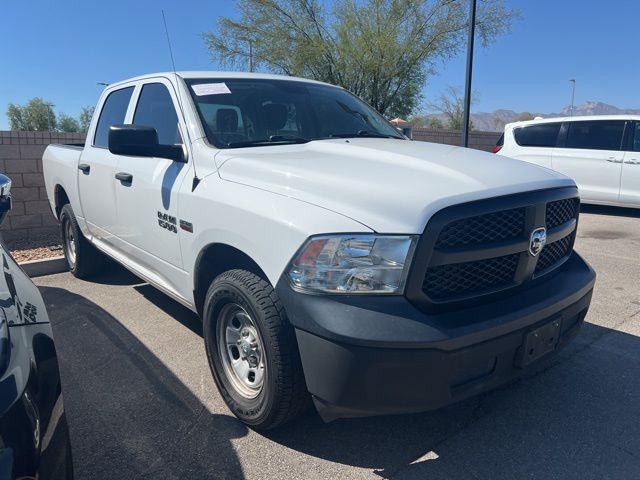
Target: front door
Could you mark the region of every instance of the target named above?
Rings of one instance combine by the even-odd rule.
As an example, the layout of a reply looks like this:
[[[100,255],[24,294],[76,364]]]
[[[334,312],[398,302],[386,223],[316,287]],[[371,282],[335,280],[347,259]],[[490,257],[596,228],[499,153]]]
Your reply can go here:
[[[625,124],[625,120],[600,120],[598,121],[577,121],[565,122],[568,127],[565,138],[561,138],[558,146],[554,151],[552,157],[552,168],[574,179],[579,189],[580,195],[583,200],[601,202],[618,202],[623,155],[622,141]]]
[[[78,184],[80,199],[81,211],[79,215],[84,218],[90,234],[99,241],[112,244],[114,232],[117,224],[115,171],[119,157],[108,151],[108,134],[110,126],[124,123],[131,98],[135,88],[132,86],[112,91],[108,94],[99,111],[99,117],[93,138],[87,140],[85,148],[82,153],[78,167]]]
[[[189,164],[164,158],[124,156],[120,154],[116,173],[126,180],[117,180],[116,191],[119,222],[117,232],[119,248],[141,268],[144,275],[172,291],[183,290],[184,275],[180,245],[181,233],[178,216],[179,189],[189,170]],[[173,86],[166,79],[156,79],[140,86],[132,119],[133,124],[155,127],[160,144],[170,145],[183,144],[180,129]]]

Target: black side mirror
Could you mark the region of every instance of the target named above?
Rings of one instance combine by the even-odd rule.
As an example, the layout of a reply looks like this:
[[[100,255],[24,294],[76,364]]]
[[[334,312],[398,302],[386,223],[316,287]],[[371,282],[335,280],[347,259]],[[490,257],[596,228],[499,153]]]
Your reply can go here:
[[[180,162],[184,162],[184,156],[182,147],[178,145],[159,145],[157,131],[153,127],[137,125],[114,125],[109,128],[108,145],[109,151],[114,154],[130,156],[151,157],[165,158]]]
[[[0,173],[0,225],[6,217],[12,206],[12,201],[10,193],[11,185],[12,183],[10,178]]]

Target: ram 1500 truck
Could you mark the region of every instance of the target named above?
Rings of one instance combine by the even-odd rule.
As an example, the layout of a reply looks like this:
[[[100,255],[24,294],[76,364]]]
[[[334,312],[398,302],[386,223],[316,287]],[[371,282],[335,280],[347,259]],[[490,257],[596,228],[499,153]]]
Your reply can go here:
[[[203,322],[204,340],[212,374],[224,400],[236,416],[255,429],[273,428],[303,412],[312,401],[324,419],[425,411],[485,391],[519,375],[524,369],[567,344],[580,328],[589,306],[596,274],[573,249],[580,202],[574,181],[551,170],[478,151],[408,140],[368,105],[340,87],[298,78],[244,73],[174,72],[148,75],[109,85],[99,100],[84,147],[52,145],[44,153],[44,174],[51,207],[60,221],[65,253],[71,272],[80,278],[97,271],[107,256],[200,315]]]

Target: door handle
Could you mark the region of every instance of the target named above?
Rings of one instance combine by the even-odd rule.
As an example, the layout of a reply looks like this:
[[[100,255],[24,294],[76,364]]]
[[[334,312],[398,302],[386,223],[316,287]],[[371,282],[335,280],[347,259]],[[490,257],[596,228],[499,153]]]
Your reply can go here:
[[[133,177],[133,175],[125,172],[119,172],[115,174],[115,178],[120,181],[124,183],[132,183]]]
[[[607,162],[614,163],[622,163],[622,159],[617,159],[614,157],[609,157],[607,160]]]
[[[84,173],[89,175],[91,166],[88,164],[84,163],[80,163],[78,166],[78,169]]]
[[[634,165],[640,165],[640,161],[636,159],[630,159],[626,161],[627,164]]]

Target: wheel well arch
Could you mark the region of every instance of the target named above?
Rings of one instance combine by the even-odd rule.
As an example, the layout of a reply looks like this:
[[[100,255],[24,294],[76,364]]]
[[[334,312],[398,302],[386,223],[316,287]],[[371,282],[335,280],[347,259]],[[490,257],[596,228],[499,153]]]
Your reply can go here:
[[[199,253],[195,264],[194,273],[194,300],[196,309],[199,315],[202,315],[206,293],[212,281],[220,274],[226,271],[234,269],[239,269],[246,270],[257,275],[268,282],[268,277],[259,265],[248,255],[244,252],[232,246],[221,243],[215,243],[205,246]]]
[[[54,189],[55,210],[57,218],[59,218],[62,209],[64,205],[69,204],[70,202],[69,198],[64,188],[59,184],[57,184]]]

